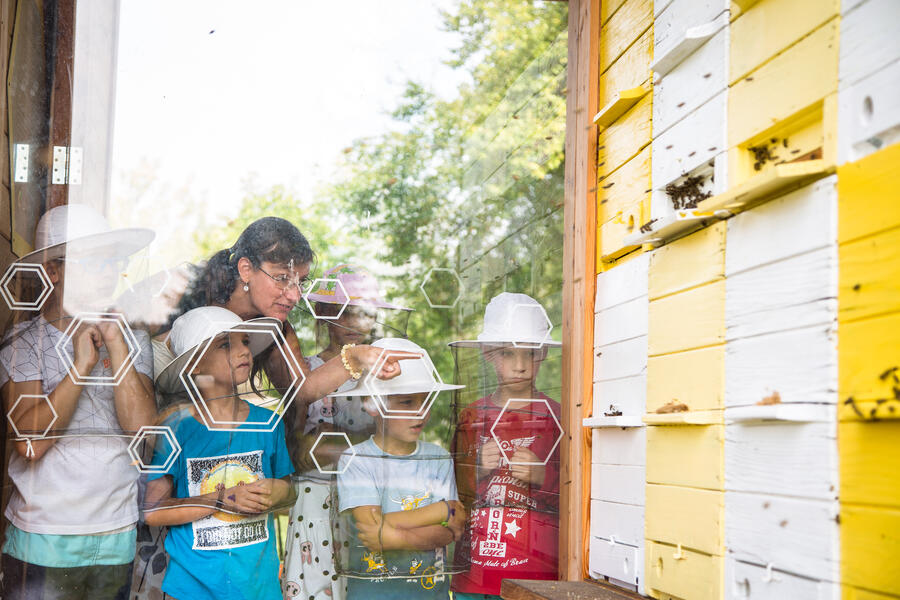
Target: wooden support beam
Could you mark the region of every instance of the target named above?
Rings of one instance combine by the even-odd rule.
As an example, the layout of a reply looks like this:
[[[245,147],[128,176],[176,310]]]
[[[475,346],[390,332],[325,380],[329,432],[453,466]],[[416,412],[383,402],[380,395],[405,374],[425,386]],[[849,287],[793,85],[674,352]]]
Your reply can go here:
[[[566,581],[581,581],[585,576],[585,551],[589,529],[584,491],[590,488],[590,459],[584,456],[585,441],[582,420],[589,415],[592,390],[593,299],[595,282],[596,228],[597,127],[590,121],[599,109],[599,54],[600,2],[596,0],[570,0],[569,6],[568,38],[569,42],[564,217],[562,414],[564,433],[561,447],[560,500],[560,554],[559,579]]]
[[[635,600],[645,600],[644,597],[629,591],[603,583],[581,582],[561,582],[505,579],[502,584],[501,591],[501,597],[506,600]]]
[[[53,3],[55,14],[55,29],[51,34],[54,46],[53,59],[49,67],[52,71],[52,86],[50,103],[50,146],[47,151],[49,159],[52,164],[53,146],[60,146],[68,148],[71,143],[73,86],[74,76],[75,22],[76,0],[59,0]],[[46,210],[68,203],[68,185],[47,185]]]

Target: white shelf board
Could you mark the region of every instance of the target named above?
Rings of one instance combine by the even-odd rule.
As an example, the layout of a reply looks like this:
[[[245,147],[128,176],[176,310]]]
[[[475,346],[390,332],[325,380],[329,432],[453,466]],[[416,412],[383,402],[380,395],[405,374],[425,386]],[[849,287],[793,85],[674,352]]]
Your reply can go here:
[[[593,417],[583,418],[583,426],[589,428],[612,428],[643,427],[644,425],[641,416],[633,415],[633,416]]]
[[[804,422],[833,422],[836,417],[836,409],[835,405],[821,404],[787,403],[768,405],[759,405],[725,408],[725,423],[744,423],[764,421]]]

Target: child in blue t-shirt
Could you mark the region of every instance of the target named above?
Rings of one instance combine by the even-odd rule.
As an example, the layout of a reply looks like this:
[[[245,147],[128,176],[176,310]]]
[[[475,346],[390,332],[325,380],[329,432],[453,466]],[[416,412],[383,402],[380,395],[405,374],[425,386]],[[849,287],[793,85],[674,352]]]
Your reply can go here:
[[[343,570],[348,576],[348,596],[349,600],[375,598],[382,599],[449,598],[449,583],[446,547],[460,536],[465,526],[465,512],[458,500],[452,459],[447,451],[436,445],[418,439],[427,421],[432,392],[460,387],[435,382],[431,375],[433,368],[424,350],[405,339],[383,339],[372,344],[383,349],[419,353],[423,359],[404,361],[401,374],[394,379],[378,383],[378,398],[366,399],[366,409],[376,420],[376,432],[370,439],[354,446],[339,461],[337,482],[339,510],[352,523],[348,560]],[[360,388],[332,395],[360,395]]]
[[[273,521],[270,510],[292,504],[295,495],[287,477],[293,472],[281,423],[271,432],[263,424],[272,419],[271,411],[254,406],[240,398],[236,388],[250,379],[254,356],[271,345],[274,338],[255,319],[252,327],[231,312],[215,306],[191,310],[175,320],[169,339],[176,357],[157,377],[157,387],[164,393],[174,393],[188,385],[192,388],[194,403],[175,408],[162,423],[170,428],[181,450],[172,461],[172,445],[159,435],[152,464],[169,468],[150,475],[147,487],[144,518],[149,525],[170,527],[164,544],[170,559],[161,590],[178,600],[277,598],[281,596]]]

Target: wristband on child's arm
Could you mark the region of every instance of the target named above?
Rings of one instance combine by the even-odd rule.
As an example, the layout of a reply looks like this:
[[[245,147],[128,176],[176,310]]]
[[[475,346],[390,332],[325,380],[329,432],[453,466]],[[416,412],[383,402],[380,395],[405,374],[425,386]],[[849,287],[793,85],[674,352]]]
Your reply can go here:
[[[451,515],[454,511],[451,508],[447,500],[442,500],[446,506],[447,510],[447,514],[445,520],[439,524],[444,527],[448,527],[449,522]]]

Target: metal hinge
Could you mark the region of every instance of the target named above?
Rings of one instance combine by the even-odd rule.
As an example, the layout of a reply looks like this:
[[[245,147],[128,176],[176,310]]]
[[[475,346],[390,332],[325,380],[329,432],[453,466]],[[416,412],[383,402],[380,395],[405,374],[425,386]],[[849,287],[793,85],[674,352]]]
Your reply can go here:
[[[52,184],[61,184],[80,185],[82,176],[83,150],[81,147],[75,147],[53,146]]]
[[[16,144],[15,147],[14,172],[14,182],[19,183],[24,183],[28,181],[29,163],[30,147],[26,144]]]

